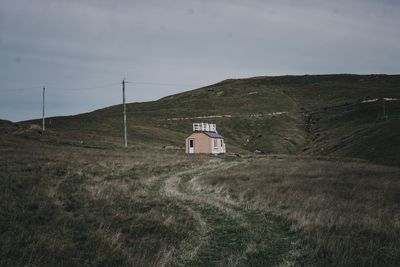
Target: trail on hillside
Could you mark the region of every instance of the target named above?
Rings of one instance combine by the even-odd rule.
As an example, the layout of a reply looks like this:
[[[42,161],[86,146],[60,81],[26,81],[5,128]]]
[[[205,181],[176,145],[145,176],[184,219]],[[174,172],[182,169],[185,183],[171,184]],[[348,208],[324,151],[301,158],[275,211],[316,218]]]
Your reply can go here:
[[[276,111],[278,112],[262,113],[242,114],[233,114],[235,115],[229,114],[209,115],[198,116],[192,117],[176,117],[164,119],[162,120],[171,121],[189,120],[198,119],[205,119],[224,118],[230,118],[257,117],[265,117],[270,116],[272,117],[289,114],[289,112],[287,111]]]
[[[194,213],[198,221],[200,231],[198,236],[188,240],[180,250],[175,252],[170,261],[165,265],[204,266],[289,266],[293,265],[295,251],[294,236],[290,232],[287,224],[279,219],[274,217],[269,214],[249,209],[244,206],[215,195],[193,191],[190,187],[190,182],[196,177],[217,169],[221,171],[244,162],[225,162],[218,159],[210,160],[206,166],[199,166],[189,170],[182,171],[170,176],[159,178],[153,185],[154,192],[165,198],[170,199]]]

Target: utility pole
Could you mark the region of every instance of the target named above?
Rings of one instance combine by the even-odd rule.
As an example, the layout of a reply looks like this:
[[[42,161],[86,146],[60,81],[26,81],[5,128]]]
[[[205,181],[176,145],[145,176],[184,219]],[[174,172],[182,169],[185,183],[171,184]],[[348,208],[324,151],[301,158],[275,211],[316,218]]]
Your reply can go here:
[[[123,79],[122,84],[123,101],[123,112],[124,128],[124,144],[126,148],[128,144],[127,135],[127,127],[126,112],[125,95],[125,83],[126,83],[125,79]]]
[[[45,129],[45,86],[43,86],[43,93],[42,98],[43,96],[42,103],[42,130],[44,133]]]
[[[383,115],[383,119],[386,120],[387,120],[386,111],[386,107],[385,98],[382,98],[382,103]]]

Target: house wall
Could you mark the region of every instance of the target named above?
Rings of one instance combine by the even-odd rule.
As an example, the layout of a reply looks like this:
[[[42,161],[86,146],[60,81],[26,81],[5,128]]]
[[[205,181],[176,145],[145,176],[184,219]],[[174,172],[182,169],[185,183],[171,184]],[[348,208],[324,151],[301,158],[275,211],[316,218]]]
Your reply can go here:
[[[221,138],[212,138],[201,132],[191,134],[187,139],[186,137],[186,153],[189,153],[189,141],[190,139],[194,139],[195,145],[195,149],[194,153],[215,153],[213,154],[225,153],[225,144],[223,141],[223,145],[221,148],[220,143]],[[214,140],[217,140],[218,144],[218,147],[214,148]]]
[[[186,139],[186,153],[189,153],[189,139],[194,139],[195,141],[195,153],[211,153],[211,138],[204,134],[204,133],[198,132],[200,133],[194,133],[187,138]]]
[[[211,140],[211,149],[212,153],[217,154],[223,153],[227,152],[225,150],[225,146],[224,139],[218,138],[210,138]],[[215,148],[214,145],[214,140],[218,141],[217,142],[217,146]],[[221,139],[222,141],[222,147],[221,144]]]

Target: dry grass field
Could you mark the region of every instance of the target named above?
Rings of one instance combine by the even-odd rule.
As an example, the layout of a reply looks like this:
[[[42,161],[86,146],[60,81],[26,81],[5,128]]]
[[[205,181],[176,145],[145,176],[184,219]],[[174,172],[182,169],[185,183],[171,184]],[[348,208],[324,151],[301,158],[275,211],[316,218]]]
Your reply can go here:
[[[302,248],[306,251],[305,264],[324,266],[332,265],[347,266],[397,266],[400,262],[400,169],[396,168],[376,165],[361,161],[347,160],[333,160],[282,156],[252,159],[222,172],[218,171],[209,173],[192,181],[192,187],[198,191],[206,191],[237,203],[246,203],[253,209],[263,210],[284,217],[290,221],[292,229],[301,233],[302,237]]]
[[[232,167],[232,161],[208,156],[187,157],[180,151],[134,147],[125,150],[110,148],[84,148],[25,139],[18,136],[3,135],[1,141],[1,189],[0,236],[2,241],[0,248],[0,266],[52,266],[56,265],[125,266],[171,266],[248,265],[252,263],[265,264],[282,262],[290,252],[292,236],[285,222],[271,216],[266,220],[263,216],[223,202],[218,204],[187,192],[184,182],[190,177],[209,172],[224,165]],[[274,245],[273,253],[259,253],[267,250],[270,243]],[[256,241],[261,244],[249,250]],[[270,226],[271,230],[263,229]]]
[[[13,123],[0,120],[0,266],[343,266],[400,266],[400,180],[399,103],[393,101],[387,105],[388,119],[381,117],[381,101],[362,103],[364,99],[399,97],[400,76],[372,75],[325,75],[309,76],[258,77],[250,79],[229,80],[213,85],[151,102],[128,104],[129,148],[122,148],[121,105],[74,116],[47,118],[48,128],[44,134],[37,125],[39,121]],[[206,115],[218,116],[206,121],[215,123],[226,139],[228,155],[184,155],[183,140],[191,131],[191,123]]]
[[[85,148],[3,136],[1,146],[1,169],[0,266],[52,266],[56,265],[125,266],[357,266],[397,266],[399,262],[400,215],[399,211],[400,169],[372,164],[358,160],[335,160],[322,158],[291,156],[257,156],[249,155],[241,157],[185,156],[181,150],[168,150],[139,146],[124,150],[112,148]]]
[[[164,252],[189,236],[190,232],[196,230],[195,219],[189,214],[174,203],[165,201],[157,196],[151,197],[147,192],[153,178],[161,174],[166,175],[174,170],[189,167],[191,163],[180,153],[134,147],[126,151],[113,149],[84,148],[38,141],[2,134],[0,141],[0,204],[0,266],[80,266],[84,265],[99,266],[129,266],[137,264],[147,266],[158,263],[165,257]]]

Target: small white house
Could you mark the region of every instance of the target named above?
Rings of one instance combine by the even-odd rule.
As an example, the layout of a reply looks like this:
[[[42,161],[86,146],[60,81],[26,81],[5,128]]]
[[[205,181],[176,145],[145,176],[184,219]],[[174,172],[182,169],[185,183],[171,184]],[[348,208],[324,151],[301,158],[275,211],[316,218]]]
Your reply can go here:
[[[215,154],[219,154],[226,153],[226,150],[223,136],[217,132],[215,124],[201,123],[193,123],[193,132],[190,136],[186,138],[186,153],[191,154],[200,153]]]

